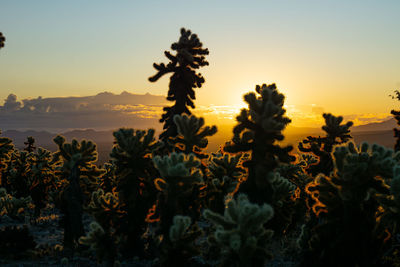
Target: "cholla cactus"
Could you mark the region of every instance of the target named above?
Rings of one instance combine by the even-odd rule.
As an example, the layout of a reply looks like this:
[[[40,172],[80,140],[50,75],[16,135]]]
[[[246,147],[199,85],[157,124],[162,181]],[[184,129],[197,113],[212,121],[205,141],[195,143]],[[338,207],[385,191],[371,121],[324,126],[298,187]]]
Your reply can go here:
[[[248,178],[241,185],[239,191],[248,194],[249,199],[253,202],[258,203],[269,203],[273,205],[272,200],[273,193],[272,182],[275,178],[274,170],[282,162],[287,163],[296,159],[288,153],[292,150],[292,146],[281,147],[277,142],[284,139],[282,132],[291,119],[285,117],[284,100],[284,95],[278,92],[275,84],[268,85],[264,84],[262,86],[256,85],[257,96],[255,93],[249,93],[244,96],[244,100],[248,103],[248,109],[242,109],[240,114],[237,118],[238,123],[233,130],[234,135],[231,143],[226,145],[224,150],[231,153],[247,151],[251,151],[251,159],[244,163],[244,167],[248,167]]]
[[[86,209],[96,218],[96,220],[106,231],[110,232],[114,231],[110,227],[117,228],[120,224],[120,222],[125,213],[122,208],[121,202],[119,198],[119,194],[115,192],[109,192],[105,193],[102,189],[98,189],[97,191],[93,192],[91,201]]]
[[[30,203],[31,203],[31,199],[30,197],[26,197],[16,198],[9,194],[7,192],[5,188],[0,188],[0,219],[1,221],[1,216],[6,215],[7,215],[12,218],[18,218],[20,214],[21,215],[25,208],[27,208]]]
[[[392,150],[375,144],[371,146],[364,143],[358,148],[351,142],[343,146],[336,147],[334,154],[334,169],[329,178],[320,173],[317,179],[308,185],[307,190],[316,202],[313,207],[314,212],[322,219],[322,224],[314,228],[309,242],[308,255],[305,259],[305,265],[324,265],[329,264],[338,266],[342,265],[361,266],[367,265],[379,259],[382,247],[382,234],[379,230],[378,223],[376,216],[379,212],[380,201],[381,195],[389,194],[388,183],[393,177],[393,171],[400,159],[400,153],[395,154]],[[332,245],[332,240],[336,241]]]
[[[28,136],[30,137],[27,137],[27,141],[23,143],[27,146],[23,149],[28,152],[33,152],[36,148],[34,144],[35,144],[35,140],[32,136]]]
[[[14,146],[11,139],[4,137],[0,137],[0,186],[4,186],[6,185],[6,181],[3,176],[3,173],[7,167],[10,160],[11,152],[13,151],[14,147]],[[1,130],[0,132],[1,134]]]
[[[225,153],[217,153],[212,156],[207,167],[208,167],[209,172],[207,184],[207,207],[215,212],[223,213],[225,207],[224,198],[229,195],[232,196],[235,191],[236,191],[239,184],[244,175],[245,171],[241,166],[241,162],[242,154],[232,155]]]
[[[8,166],[6,176],[7,184],[6,188],[14,195],[17,197],[26,197],[30,195],[30,191],[31,183],[30,184],[31,176],[31,168],[32,154],[25,151],[14,150],[11,154],[11,160]]]
[[[102,263],[105,259],[106,266],[113,266],[117,258],[117,252],[115,242],[109,234],[109,233],[105,232],[101,225],[96,222],[92,222],[90,225],[90,230],[87,235],[79,238],[79,242],[84,245],[90,246],[90,249],[95,252],[98,262]]]
[[[354,124],[350,121],[345,124],[341,124],[343,120],[342,116],[337,117],[329,113],[324,113],[323,116],[325,120],[325,124],[322,128],[326,133],[326,137],[312,137],[310,136],[306,139],[299,143],[298,147],[301,152],[312,153],[319,158],[318,163],[313,164],[307,168],[307,172],[314,176],[320,173],[327,175],[333,170],[333,162],[331,154],[334,145],[342,144],[345,143],[352,138],[350,134],[349,128]]]
[[[221,266],[264,266],[266,261],[272,257],[271,253],[267,250],[267,246],[273,234],[273,230],[265,230],[264,226],[273,216],[274,212],[272,207],[266,203],[261,206],[249,202],[247,195],[241,194],[235,199],[229,202],[223,216],[208,210],[204,210],[204,217],[212,222],[217,227],[214,235],[210,238],[210,242],[215,243],[221,248]]]
[[[200,203],[198,203],[199,199],[199,191],[203,184],[202,174],[198,168],[201,162],[192,154],[188,155],[173,152],[171,155],[162,157],[156,156],[152,159],[162,178],[157,178],[154,182],[157,188],[161,193],[159,196],[156,213],[160,218],[159,230],[160,234],[164,235],[164,239],[168,240],[168,233],[173,221],[173,217],[176,215],[188,215],[195,219],[199,216]]]
[[[160,262],[162,266],[190,266],[191,264],[190,260],[195,256],[199,255],[200,251],[199,246],[195,244],[196,240],[202,233],[202,232],[196,224],[192,224],[191,217],[186,216],[177,215],[173,217],[173,223],[169,230],[169,244],[164,246],[161,251]]]
[[[4,47],[4,44],[6,39],[0,31],[0,49]]]
[[[177,130],[179,135],[170,142],[176,145],[175,150],[178,152],[183,152],[187,154],[192,153],[196,155],[200,159],[206,158],[209,156],[201,151],[206,148],[208,144],[207,137],[213,135],[218,131],[216,126],[209,127],[209,126],[202,127],[204,126],[204,120],[202,117],[198,118],[193,115],[189,117],[185,114],[181,115],[174,115],[174,121],[177,127]]]
[[[156,199],[156,191],[153,180],[157,173],[152,160],[152,153],[159,148],[160,143],[155,140],[153,129],[145,131],[129,129],[121,129],[113,133],[115,140],[115,144],[110,155],[112,161],[116,168],[115,172],[117,187],[115,188],[124,207],[123,210],[128,214],[120,223],[121,227],[125,227],[124,231],[128,238],[128,245],[130,249],[139,253],[143,250],[144,246],[143,241],[141,237],[146,229],[145,219],[148,211]]]
[[[195,72],[196,70],[204,66],[208,65],[208,63],[205,59],[205,55],[209,54],[208,48],[203,48],[202,44],[196,34],[192,34],[190,30],[182,28],[181,31],[181,36],[178,42],[172,44],[171,49],[177,52],[173,55],[167,51],[164,52],[165,56],[171,61],[166,65],[164,63],[158,64],[154,63],[153,65],[157,72],[154,76],[150,77],[149,81],[154,82],[163,76],[168,73],[172,73],[170,80],[167,101],[175,101],[174,105],[170,107],[164,107],[165,112],[159,122],[164,122],[164,131],[159,138],[167,144],[169,137],[174,137],[178,134],[176,125],[173,120],[174,115],[180,115],[184,113],[189,115],[192,113],[187,107],[195,108],[193,101],[195,98],[194,88],[200,88],[205,81],[201,74]]]
[[[89,201],[91,194],[97,187],[97,178],[101,176],[104,172],[104,170],[100,169],[94,164],[97,160],[96,144],[91,141],[82,140],[79,144],[78,140],[73,139],[71,143],[66,143],[64,136],[59,135],[52,140],[58,145],[58,151],[54,155],[55,160],[59,159],[60,161],[59,165],[56,169],[60,174],[61,177],[65,179],[70,177],[71,171],[74,166],[77,166],[79,170],[79,183],[86,197],[85,202]]]
[[[35,205],[35,216],[40,216],[40,210],[45,207],[48,202],[49,198],[49,192],[55,190],[56,186],[55,167],[55,163],[53,158],[53,154],[49,151],[42,148],[38,148],[36,153],[33,154],[31,160],[30,190],[30,194]]]
[[[58,146],[58,150],[54,155],[56,160],[60,159],[59,165],[57,169],[61,178],[58,185],[58,197],[56,197],[56,204],[64,215],[62,219],[62,223],[64,228],[64,248],[74,249],[78,243],[78,238],[84,235],[84,230],[82,221],[83,207],[84,203],[88,203],[92,192],[97,188],[97,179],[104,171],[96,167],[94,163],[97,159],[96,145],[93,142],[84,140],[79,143],[76,139],[72,140],[71,144],[65,142],[65,138],[59,135],[53,140]]]

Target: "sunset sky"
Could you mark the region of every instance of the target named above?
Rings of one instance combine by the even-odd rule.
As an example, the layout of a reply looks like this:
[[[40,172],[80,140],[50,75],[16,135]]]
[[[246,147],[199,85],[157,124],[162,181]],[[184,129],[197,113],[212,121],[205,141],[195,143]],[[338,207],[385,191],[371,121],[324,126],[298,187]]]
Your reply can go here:
[[[218,113],[234,112],[243,106],[242,95],[249,91],[253,91],[256,84],[276,82],[281,92],[286,95],[286,107],[295,125],[304,125],[318,121],[322,112],[346,115],[357,123],[387,119],[391,109],[400,107],[400,103],[388,97],[395,89],[400,89],[400,0],[323,1],[319,0],[265,1],[110,1],[94,0],[88,1],[0,0],[0,30],[7,38],[5,46],[0,52],[0,103],[11,93],[16,94],[20,100],[25,98],[93,95],[105,91],[116,93],[127,91],[133,93],[163,95],[167,94],[169,77],[164,77],[156,83],[148,83],[148,77],[154,75],[153,62],[167,62],[163,54],[179,37],[179,28],[184,27],[192,30],[211,52],[207,59],[211,65],[200,70],[206,80],[204,86],[196,91],[197,97],[196,105],[204,109],[211,107]]]

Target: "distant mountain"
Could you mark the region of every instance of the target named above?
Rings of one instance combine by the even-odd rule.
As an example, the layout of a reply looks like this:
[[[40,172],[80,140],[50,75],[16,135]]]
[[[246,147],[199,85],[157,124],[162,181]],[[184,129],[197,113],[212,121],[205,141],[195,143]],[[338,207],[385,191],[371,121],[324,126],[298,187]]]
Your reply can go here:
[[[351,130],[353,132],[369,132],[382,131],[386,131],[391,130],[396,127],[396,120],[393,118],[390,119],[382,122],[376,123],[371,123],[363,125],[357,126],[352,127]]]

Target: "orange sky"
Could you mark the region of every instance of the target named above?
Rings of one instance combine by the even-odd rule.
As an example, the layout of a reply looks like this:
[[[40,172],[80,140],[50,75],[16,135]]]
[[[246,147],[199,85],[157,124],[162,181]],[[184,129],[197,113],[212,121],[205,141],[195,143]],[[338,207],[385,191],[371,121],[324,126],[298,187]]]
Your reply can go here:
[[[103,91],[118,93],[124,90],[135,93],[167,94],[169,78],[165,77],[156,83],[149,83],[147,78],[155,73],[152,62],[166,62],[163,52],[179,37],[179,28],[183,26],[198,34],[203,43],[211,51],[208,60],[211,64],[200,71],[207,80],[202,89],[196,90],[197,98],[196,105],[204,110],[211,109],[223,116],[237,113],[243,104],[242,95],[254,89],[256,84],[276,82],[281,92],[285,94],[288,113],[297,127],[321,122],[321,111],[349,116],[357,124],[388,118],[391,109],[398,108],[399,103],[389,97],[393,90],[400,89],[400,42],[398,13],[400,1],[278,1],[205,1],[200,4],[194,1],[174,1],[153,3],[130,1],[120,1],[113,3],[108,1],[84,2],[76,1],[60,2],[43,0],[35,1],[17,1],[5,0],[0,2],[0,29],[7,38],[6,45],[0,52],[0,99],[4,99],[9,93],[15,93],[19,99],[37,97],[82,95],[93,95]]]

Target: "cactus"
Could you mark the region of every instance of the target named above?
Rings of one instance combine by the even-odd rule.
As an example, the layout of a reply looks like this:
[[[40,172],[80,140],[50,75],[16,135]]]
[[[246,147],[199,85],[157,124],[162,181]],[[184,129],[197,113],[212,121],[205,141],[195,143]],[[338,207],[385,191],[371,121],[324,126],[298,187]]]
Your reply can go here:
[[[65,137],[59,135],[52,140],[57,144],[59,150],[54,153],[54,161],[58,161],[58,166],[56,167],[56,171],[61,179],[68,179],[74,166],[77,166],[79,170],[79,175],[78,182],[84,195],[84,203],[88,203],[92,192],[97,189],[98,184],[97,183],[98,179],[105,171],[99,168],[94,164],[97,160],[96,144],[91,141],[82,140],[79,144],[78,140],[73,139],[71,143],[66,143]]]
[[[225,153],[215,153],[211,158],[207,167],[209,171],[207,183],[207,207],[211,210],[215,212],[223,213],[225,206],[225,197],[229,195],[232,196],[236,191],[240,182],[244,176],[245,170],[241,166],[241,162],[242,154],[232,155]]]
[[[5,187],[14,195],[19,198],[20,197],[26,197],[30,195],[30,190],[31,168],[32,154],[26,151],[22,151],[14,150],[11,154],[11,159],[8,165],[6,176],[7,184]]]
[[[0,186],[5,186],[7,182],[4,178],[4,172],[6,169],[10,160],[11,154],[14,148],[14,146],[11,139],[4,137],[0,137]]]
[[[189,117],[184,114],[182,115],[175,115],[173,119],[176,125],[177,129],[179,135],[171,140],[171,143],[175,144],[175,148],[176,152],[183,152],[187,154],[191,153],[195,154],[197,158],[202,159],[209,156],[201,151],[206,148],[208,144],[208,141],[206,137],[214,135],[218,131],[216,126],[209,127],[209,126],[204,127],[204,120],[202,117],[198,118],[193,115]]]
[[[31,199],[30,197],[26,197],[16,198],[6,192],[8,191],[4,188],[0,188],[0,222],[1,220],[1,216],[6,215],[7,215],[12,218],[16,219],[20,219],[22,217],[22,213],[27,206],[31,203]]]
[[[266,261],[272,257],[271,253],[268,251],[267,246],[273,234],[273,230],[265,230],[263,226],[266,223],[273,217],[274,212],[272,207],[267,204],[259,205],[251,203],[245,194],[240,194],[235,201],[233,198],[228,204],[223,216],[219,213],[215,213],[207,209],[204,212],[204,217],[216,226],[216,232],[208,239],[212,243],[216,243],[221,249],[221,266],[265,266]]]
[[[304,140],[299,143],[298,147],[301,152],[311,153],[318,157],[318,162],[313,164],[306,169],[307,172],[313,176],[317,176],[320,172],[328,176],[333,169],[333,160],[331,155],[334,145],[342,144],[345,143],[352,138],[350,134],[349,128],[354,124],[350,121],[345,124],[341,124],[343,120],[342,116],[337,117],[329,113],[324,113],[323,117],[325,120],[325,124],[321,129],[326,132],[326,137],[315,137],[309,136]]]
[[[61,179],[60,180],[57,188],[59,192],[56,198],[56,204],[60,209],[63,215],[62,222],[64,230],[64,247],[74,250],[77,247],[79,238],[85,234],[82,221],[83,205],[89,202],[92,193],[97,187],[97,178],[104,173],[104,170],[99,169],[93,164],[97,159],[96,145],[93,142],[84,140],[79,143],[74,139],[70,144],[65,142],[65,138],[60,135],[53,139],[58,146],[58,150],[54,155],[55,161],[59,160],[58,165],[56,169]]]
[[[110,155],[112,161],[116,168],[115,173],[117,186],[115,189],[119,194],[119,199],[123,204],[123,209],[127,214],[124,220],[121,220],[121,226],[126,227],[124,231],[128,238],[128,244],[127,253],[131,253],[131,251],[136,251],[136,253],[142,253],[144,248],[143,241],[141,238],[146,229],[145,219],[149,209],[156,199],[156,191],[153,180],[157,173],[151,157],[153,152],[159,148],[160,143],[155,140],[153,128],[147,131],[128,129],[121,129],[114,132],[115,144]]]
[[[192,225],[192,221],[190,217],[186,216],[177,215],[173,217],[173,223],[169,230],[169,243],[162,247],[160,258],[161,266],[191,266],[191,259],[195,256],[200,255],[200,248],[195,243],[199,236],[201,236],[202,232],[196,224]]]
[[[4,47],[4,44],[6,39],[2,33],[0,31],[0,49]]]
[[[27,139],[28,140],[23,143],[27,146],[23,149],[28,152],[33,152],[36,148],[34,144],[35,143],[35,139],[31,136],[27,137]]]
[[[379,222],[376,217],[379,212],[380,201],[381,195],[386,195],[390,193],[388,183],[393,177],[393,170],[400,159],[400,154],[381,146],[364,143],[358,148],[352,141],[345,145],[336,147],[333,153],[334,161],[334,170],[329,177],[321,174],[312,182],[308,185],[306,189],[316,202],[312,207],[314,212],[320,219],[320,224],[310,230],[311,232],[303,264],[317,266],[341,266],[345,265],[352,266],[365,266],[379,261],[384,247],[383,242],[383,234],[379,226]]]
[[[30,194],[35,205],[35,215],[37,218],[40,214],[41,209],[45,207],[49,200],[49,194],[56,189],[55,164],[52,153],[47,150],[42,148],[38,148],[37,152],[33,153],[31,160],[31,164],[30,187]]]
[[[242,109],[240,114],[237,118],[238,123],[233,130],[234,134],[232,141],[225,146],[224,150],[231,153],[251,151],[251,158],[245,162],[243,166],[248,168],[248,178],[240,185],[239,192],[246,193],[251,201],[259,204],[266,203],[273,205],[273,189],[272,182],[277,180],[274,170],[278,167],[280,163],[287,163],[296,159],[288,153],[292,150],[292,146],[281,147],[277,142],[284,139],[282,132],[290,121],[290,119],[284,116],[286,111],[283,107],[284,101],[284,95],[279,93],[275,84],[268,85],[264,84],[261,86],[257,85],[256,88],[257,95],[253,93],[249,93],[244,96],[244,100],[248,103],[248,109]]]
[[[115,245],[115,242],[110,235],[110,234],[105,232],[101,225],[96,222],[92,222],[90,225],[90,230],[86,236],[80,237],[79,242],[84,245],[90,246],[90,249],[95,252],[98,262],[101,263],[105,260],[106,266],[110,266],[110,267],[114,266],[117,257],[117,253]]]
[[[192,154],[188,155],[173,152],[171,155],[162,157],[156,156],[152,159],[162,178],[157,178],[154,182],[156,187],[160,192],[155,213],[154,215],[159,217],[159,229],[158,231],[168,243],[168,237],[169,230],[173,223],[173,217],[176,215],[180,215],[189,216],[196,221],[200,214],[199,193],[200,187],[203,187],[203,183],[202,174],[198,168],[200,165],[200,161]]]
[[[201,74],[195,71],[200,68],[209,64],[205,59],[205,55],[209,54],[208,48],[202,48],[202,44],[196,34],[192,34],[190,30],[182,28],[181,31],[181,36],[178,42],[172,44],[171,49],[177,52],[173,55],[167,51],[164,52],[165,56],[171,61],[166,65],[164,63],[158,64],[154,63],[153,65],[157,72],[154,76],[150,77],[149,81],[154,82],[163,76],[168,73],[172,73],[170,80],[167,101],[175,101],[174,105],[170,107],[164,107],[164,113],[159,121],[164,123],[163,131],[160,136],[160,138],[167,146],[169,137],[175,137],[178,133],[177,128],[173,120],[174,115],[180,115],[184,113],[191,116],[191,112],[188,107],[195,108],[193,101],[195,98],[195,93],[194,88],[200,88],[205,81]]]

